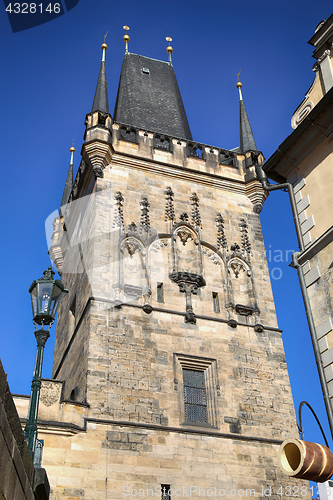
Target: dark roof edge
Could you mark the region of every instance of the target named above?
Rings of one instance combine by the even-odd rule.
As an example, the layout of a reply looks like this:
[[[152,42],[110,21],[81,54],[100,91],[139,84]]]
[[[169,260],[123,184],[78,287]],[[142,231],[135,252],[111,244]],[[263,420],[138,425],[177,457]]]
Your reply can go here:
[[[155,61],[164,63],[168,65],[170,65],[168,61],[165,61],[153,58],[147,57],[149,56],[144,56],[140,54],[137,54],[129,52],[123,57],[126,57],[128,55],[133,55],[141,57],[147,59]]]
[[[273,179],[279,177],[283,182],[287,179],[277,174],[271,174],[269,171],[285,154],[294,144],[305,132],[312,124],[318,116],[331,101],[333,101],[333,87],[332,87],[305,118],[297,128],[281,143],[277,149],[265,163],[263,168],[269,178]]]

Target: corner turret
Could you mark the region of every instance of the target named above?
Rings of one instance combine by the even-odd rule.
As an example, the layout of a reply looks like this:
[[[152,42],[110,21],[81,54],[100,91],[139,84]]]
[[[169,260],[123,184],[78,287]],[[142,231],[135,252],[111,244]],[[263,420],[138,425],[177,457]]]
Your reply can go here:
[[[239,91],[240,103],[240,150],[244,153],[250,150],[257,151],[257,147],[255,142],[254,137],[249,120],[244,103],[241,90],[242,86],[242,83],[238,81],[236,85]]]

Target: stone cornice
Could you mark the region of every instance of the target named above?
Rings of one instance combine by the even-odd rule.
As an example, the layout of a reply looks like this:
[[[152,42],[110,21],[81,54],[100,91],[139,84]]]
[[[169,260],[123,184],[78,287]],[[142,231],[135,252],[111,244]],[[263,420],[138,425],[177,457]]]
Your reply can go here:
[[[109,419],[101,419],[88,417],[84,417],[84,426],[81,427],[71,423],[54,421],[38,420],[38,427],[41,432],[48,434],[71,435],[76,434],[79,432],[87,432],[87,430],[89,423],[101,425],[110,425],[127,427],[140,428],[150,430],[162,431],[175,433],[203,435],[224,439],[229,439],[248,442],[256,442],[277,445],[281,445],[282,439],[267,438],[259,436],[254,436],[231,433],[226,433],[220,432],[215,428],[210,429],[195,425],[191,426],[187,424],[183,426],[177,427],[146,423],[125,421]],[[24,423],[27,419],[20,419]]]
[[[213,186],[220,189],[240,194],[245,195],[246,185],[244,180],[236,179],[232,177],[221,176],[206,172],[195,171],[186,167],[164,163],[158,163],[153,160],[138,157],[128,154],[115,152],[113,156],[111,166],[120,166],[126,168],[152,172],[157,175],[162,175],[166,177],[177,178],[189,183],[199,183],[205,186]]]

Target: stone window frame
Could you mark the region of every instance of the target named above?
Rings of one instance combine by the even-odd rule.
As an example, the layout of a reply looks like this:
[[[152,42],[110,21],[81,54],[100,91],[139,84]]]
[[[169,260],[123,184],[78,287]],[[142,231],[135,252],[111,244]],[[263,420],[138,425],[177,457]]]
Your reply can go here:
[[[178,393],[179,399],[180,421],[180,425],[218,428],[218,413],[217,398],[219,395],[220,388],[218,380],[217,360],[212,358],[208,358],[178,353],[174,353],[174,381],[175,389]],[[204,372],[204,377],[206,393],[207,409],[207,422],[191,422],[185,421],[185,406],[184,399],[183,376],[183,369],[196,370]]]

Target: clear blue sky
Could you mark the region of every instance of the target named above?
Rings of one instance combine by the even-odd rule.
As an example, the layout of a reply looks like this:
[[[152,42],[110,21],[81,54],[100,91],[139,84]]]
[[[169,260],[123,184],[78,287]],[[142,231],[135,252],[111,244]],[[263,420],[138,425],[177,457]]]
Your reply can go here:
[[[13,34],[4,10],[0,11],[1,75],[0,90],[2,109],[0,126],[2,175],[1,216],[2,243],[0,247],[2,328],[0,354],[12,392],[29,394],[36,349],[28,289],[33,279],[39,278],[50,263],[47,252],[44,224],[48,215],[59,207],[70,158],[69,150],[74,136],[76,149],[74,167],[76,172],[79,163],[85,116],[91,109],[101,58],[100,46],[108,30],[107,71],[110,107],[112,113],[124,50],[122,25],[130,25],[130,51],[158,59],[167,60],[165,36],[173,37],[173,62],[194,139],[200,142],[229,149],[239,146],[239,108],[236,76],[240,69],[244,100],[258,147],[267,159],[291,131],[290,118],[313,81],[311,48],[307,43],[319,22],[332,14],[328,0],[306,1],[243,1],[235,2],[216,0],[169,1],[149,0],[143,1],[81,0],[75,8],[60,18],[36,28]],[[324,407],[297,278],[296,271],[288,267],[290,260],[285,255],[286,250],[298,250],[287,194],[278,192],[270,195],[264,206],[261,218],[270,267],[275,278],[272,282],[280,328],[284,330],[283,336],[295,405],[305,398],[314,408],[328,433]],[[55,326],[46,347],[43,375],[51,378]],[[314,419],[305,417],[305,439],[321,441]]]

